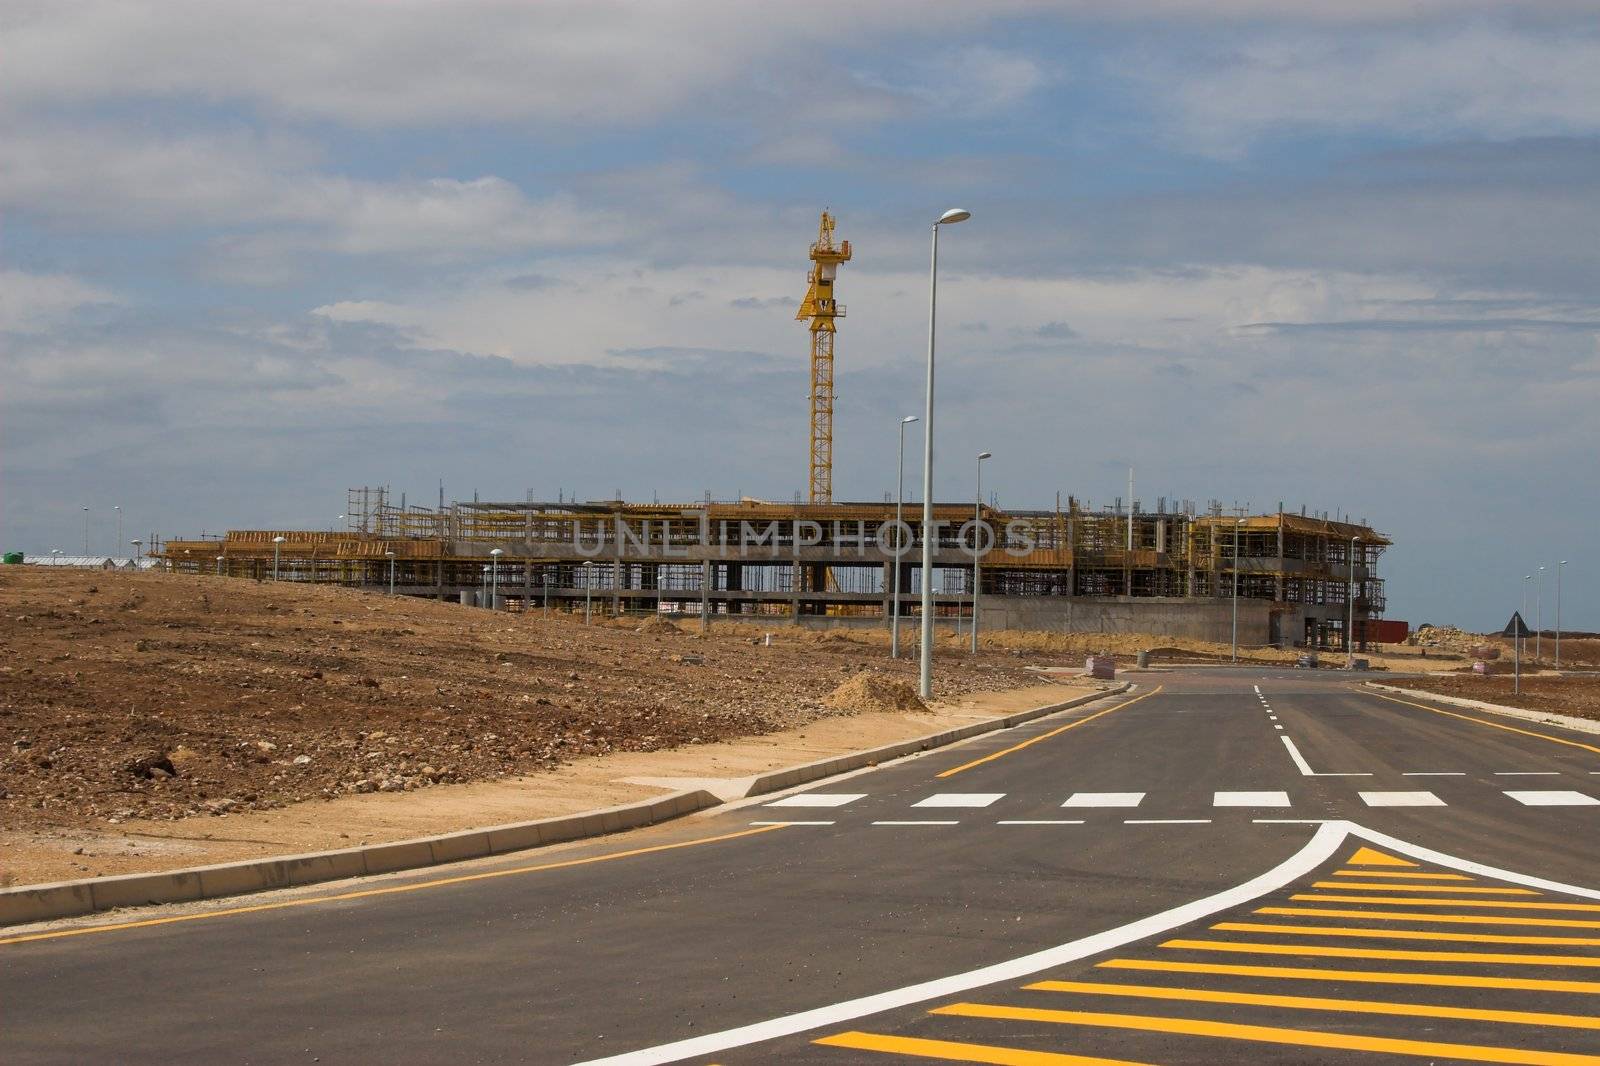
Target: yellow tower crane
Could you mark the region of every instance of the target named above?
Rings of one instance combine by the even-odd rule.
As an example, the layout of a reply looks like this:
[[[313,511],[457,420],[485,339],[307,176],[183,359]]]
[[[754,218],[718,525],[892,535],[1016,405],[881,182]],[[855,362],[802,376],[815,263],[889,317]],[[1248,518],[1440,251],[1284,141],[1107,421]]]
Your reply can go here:
[[[833,243],[835,219],[825,210],[821,215],[818,239],[811,247],[809,257],[814,264],[808,275],[809,288],[796,316],[797,320],[810,319],[811,350],[811,387],[809,477],[809,498],[811,503],[830,503],[832,499],[832,430],[834,399],[834,359],[835,319],[845,317],[845,307],[835,302],[833,286],[839,263],[850,260],[852,255],[850,242]]]

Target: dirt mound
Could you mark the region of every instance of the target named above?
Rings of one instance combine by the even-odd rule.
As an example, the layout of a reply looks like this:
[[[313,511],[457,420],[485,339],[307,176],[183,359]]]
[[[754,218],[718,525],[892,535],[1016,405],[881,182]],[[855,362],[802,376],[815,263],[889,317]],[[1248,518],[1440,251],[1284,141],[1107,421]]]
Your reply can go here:
[[[647,634],[680,634],[684,631],[671,620],[659,615],[655,615],[636,628],[637,632]]]
[[[916,687],[907,681],[875,672],[865,672],[856,675],[836,688],[825,700],[827,706],[839,710],[860,712],[875,711],[924,711],[928,708],[918,696]]]
[[[1474,646],[1484,643],[1482,636],[1468,633],[1454,626],[1438,626],[1423,624],[1416,630],[1411,639],[1411,643],[1416,646],[1430,648],[1437,648],[1469,655],[1473,653]]]

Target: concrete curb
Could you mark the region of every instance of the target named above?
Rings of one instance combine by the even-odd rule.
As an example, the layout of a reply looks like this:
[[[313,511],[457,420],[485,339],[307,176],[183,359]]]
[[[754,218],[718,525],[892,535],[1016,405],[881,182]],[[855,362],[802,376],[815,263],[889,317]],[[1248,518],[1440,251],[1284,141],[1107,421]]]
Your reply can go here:
[[[1413,690],[1371,682],[1364,682],[1367,687],[1407,696],[1505,715],[1537,723],[1555,725],[1590,734],[1600,734],[1600,721],[1585,719],[1543,711],[1534,711],[1428,692],[1424,690]]]
[[[32,885],[0,890],[0,926],[68,918],[121,907],[196,901],[425,867],[525,850],[555,843],[605,835],[674,819],[725,803],[711,792],[700,788],[641,802],[540,820],[485,827],[448,834],[345,849],[157,872]],[[1129,690],[1130,683],[1117,688],[889,745],[769,772],[754,778],[744,797],[761,795],[1020,724]]]

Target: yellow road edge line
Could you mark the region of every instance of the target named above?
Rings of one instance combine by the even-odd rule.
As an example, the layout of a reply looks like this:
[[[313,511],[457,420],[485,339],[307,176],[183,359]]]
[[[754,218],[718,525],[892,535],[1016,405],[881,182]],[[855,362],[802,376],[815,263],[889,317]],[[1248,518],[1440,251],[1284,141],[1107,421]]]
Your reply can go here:
[[[1580,742],[1477,718],[1470,716],[1375,692],[1366,693],[1383,699],[1476,723],[1481,725],[1539,738],[1556,743],[1575,747],[1595,753],[1600,755],[1600,748]]]
[[[1538,896],[1543,894],[1535,890],[1520,888],[1438,885],[1391,884],[1348,881],[1317,881],[1310,886],[1319,889],[1343,889],[1375,891],[1422,893],[1431,892],[1451,892],[1465,894]]]
[[[1583,947],[1600,947],[1600,937],[1524,936],[1482,933],[1459,933],[1430,929],[1422,930],[1284,925],[1268,923],[1221,922],[1209,927],[1214,930],[1232,932],[1261,932],[1300,935],[1481,943],[1539,945]]]
[[[815,1044],[854,1050],[875,1051],[914,1057],[1006,1066],[1145,1066],[1128,1060],[1112,1059],[958,1042],[850,1031],[814,1040]]]
[[[6,945],[225,917],[363,898],[410,892],[496,878],[578,866],[736,839],[786,827],[780,825],[771,825],[687,841],[651,846],[597,856],[450,877],[348,892],[150,919],[43,932],[0,939],[0,946]]]
[[[1074,721],[1007,748],[937,774],[936,778],[945,778],[998,759],[1092,721],[1102,716],[1131,705],[1160,692],[1165,687],[1159,685],[1149,692],[1124,702]]]
[[[1372,903],[1393,906],[1454,906],[1487,907],[1514,909],[1561,910],[1588,912],[1600,912],[1600,904],[1590,904],[1474,899],[1410,898],[1302,894],[1294,894],[1289,898],[1293,901],[1357,903]]]
[[[1405,950],[1395,949],[1369,949],[1322,945],[1256,943],[1176,939],[1163,942],[1158,946],[1168,949],[1230,952],[1234,953],[1416,961],[1581,967],[1600,967],[1600,956]]]
[[[1600,921],[1580,919],[1531,918],[1514,915],[1470,915],[1372,911],[1328,908],[1263,907],[1252,912],[1262,915],[1365,919],[1369,920],[1516,926],[1550,928],[1600,929]]]
[[[1600,982],[1407,972],[1308,968],[1131,959],[1110,959],[1096,965],[1113,969],[1303,980],[1469,988],[1484,988],[1600,995]]]
[[[1294,1009],[1361,1013],[1410,1017],[1444,1018],[1583,1029],[1600,1029],[1600,1017],[1555,1013],[1470,1008],[1445,1005],[1248,993],[1164,986],[1126,985],[1102,982],[1047,981],[1026,985],[1029,990],[1167,1000],[1278,1007]]]
[[[1076,1025],[1248,1041],[1302,1047],[1364,1051],[1415,1056],[1456,1058],[1469,1061],[1539,1066],[1600,1066],[1600,1056],[1504,1047],[1450,1043],[1321,1031],[1283,1028],[1197,1019],[1014,1007],[963,1002],[932,1010],[937,1015]]]
[[[1363,870],[1344,869],[1333,872],[1332,876],[1367,877],[1442,880],[1465,882],[1470,882],[1476,880],[1468,875],[1451,873],[1427,873],[1407,871]]]

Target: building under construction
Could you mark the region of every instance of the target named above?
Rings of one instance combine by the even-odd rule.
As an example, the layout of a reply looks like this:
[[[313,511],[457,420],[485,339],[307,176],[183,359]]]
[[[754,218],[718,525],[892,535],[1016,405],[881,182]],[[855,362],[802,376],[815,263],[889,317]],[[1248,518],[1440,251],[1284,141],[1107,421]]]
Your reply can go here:
[[[522,610],[588,610],[605,614],[666,612],[818,625],[888,625],[897,562],[903,619],[916,618],[920,605],[920,519],[897,526],[894,503],[789,504],[750,500],[672,505],[622,502],[462,502],[436,508],[392,504],[382,488],[351,491],[343,531],[253,530],[163,544],[161,556],[173,571],[345,585]],[[934,602],[940,621],[954,626],[970,615],[975,572],[979,576],[982,627],[1057,631],[1131,631],[1227,641],[1236,609],[1241,643],[1341,647],[1352,595],[1357,626],[1382,614],[1385,599],[1375,563],[1390,541],[1368,526],[1298,513],[1237,515],[1213,504],[1200,514],[1193,505],[1090,509],[1070,497],[1059,510],[1009,511],[954,503],[935,506]]]

